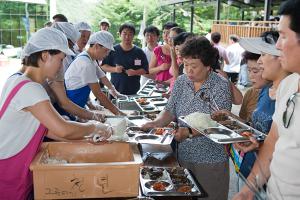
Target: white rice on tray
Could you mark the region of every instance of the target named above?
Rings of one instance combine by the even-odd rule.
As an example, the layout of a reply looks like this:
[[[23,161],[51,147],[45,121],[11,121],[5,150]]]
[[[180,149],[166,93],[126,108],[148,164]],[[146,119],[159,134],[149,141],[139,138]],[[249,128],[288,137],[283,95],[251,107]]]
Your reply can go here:
[[[193,128],[200,130],[202,130],[206,129],[210,127],[216,127],[217,125],[217,123],[211,119],[210,114],[203,113],[197,112],[189,114],[185,118],[185,120],[188,124],[190,126]]]

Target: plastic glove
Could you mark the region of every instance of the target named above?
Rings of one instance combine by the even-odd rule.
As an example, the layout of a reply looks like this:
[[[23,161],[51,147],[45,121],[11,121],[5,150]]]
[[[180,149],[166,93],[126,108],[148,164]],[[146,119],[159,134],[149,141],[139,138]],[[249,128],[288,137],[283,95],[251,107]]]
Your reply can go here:
[[[96,111],[91,111],[92,113],[92,118],[91,119],[96,121],[103,122],[105,121],[105,115],[102,114]]]
[[[124,99],[125,100],[129,98],[127,96],[120,93],[113,87],[112,88],[108,90],[109,94],[111,94],[114,98],[118,99],[122,99],[123,100]]]
[[[88,136],[86,137],[94,143],[97,143],[101,141],[106,140],[112,135],[113,131],[111,126],[107,124],[105,124],[95,121],[90,121],[88,122],[94,124],[95,128],[95,130]]]
[[[95,106],[94,104],[95,110],[99,111],[103,111],[104,109],[104,107],[103,106],[99,104],[95,104]]]

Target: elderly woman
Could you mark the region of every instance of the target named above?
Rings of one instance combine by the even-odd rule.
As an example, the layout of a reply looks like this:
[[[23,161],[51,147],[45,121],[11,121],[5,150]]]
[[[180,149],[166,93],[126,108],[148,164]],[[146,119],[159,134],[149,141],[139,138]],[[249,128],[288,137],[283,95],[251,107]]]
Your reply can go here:
[[[185,116],[195,112],[199,112],[211,114],[213,111],[210,106],[201,98],[204,94],[208,96],[211,101],[215,101],[219,109],[225,109],[230,110],[232,103],[229,81],[212,71],[211,65],[215,62],[218,52],[205,37],[195,37],[185,42],[181,49],[181,55],[183,59],[184,66],[187,73],[179,76],[175,83],[171,96],[166,107],[155,120],[144,125],[142,128],[147,129],[155,127],[163,127],[169,124],[172,120],[176,120],[180,116]],[[178,142],[178,160],[180,165],[191,170],[208,194],[208,199],[219,199],[217,200],[227,199],[229,183],[228,158],[223,145],[217,144],[205,137],[191,131],[185,127],[180,127],[177,131],[175,137]],[[179,126],[183,125],[179,121]]]

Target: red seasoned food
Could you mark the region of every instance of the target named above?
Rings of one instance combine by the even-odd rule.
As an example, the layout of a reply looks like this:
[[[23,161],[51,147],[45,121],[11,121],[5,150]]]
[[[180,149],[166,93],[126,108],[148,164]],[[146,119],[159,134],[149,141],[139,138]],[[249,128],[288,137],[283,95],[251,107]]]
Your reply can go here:
[[[162,135],[164,131],[164,128],[158,128],[155,130],[155,134],[158,135]]]
[[[177,192],[191,192],[192,190],[191,186],[187,185],[182,185],[184,186],[180,186],[177,190]]]
[[[161,182],[157,182],[152,185],[154,186],[152,186],[154,190],[159,191],[165,191],[166,190],[166,186],[165,183]]]
[[[244,131],[240,133],[242,136],[247,137],[252,137],[253,133],[249,131]]]
[[[145,98],[140,98],[136,100],[139,104],[143,105],[148,104],[147,99]]]

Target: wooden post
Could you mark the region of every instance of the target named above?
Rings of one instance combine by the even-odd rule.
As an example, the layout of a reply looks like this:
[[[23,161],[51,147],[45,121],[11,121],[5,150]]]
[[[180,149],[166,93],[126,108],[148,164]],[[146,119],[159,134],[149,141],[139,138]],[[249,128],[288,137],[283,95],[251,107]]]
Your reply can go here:
[[[191,0],[191,14],[190,29],[191,34],[193,31],[193,26],[194,12],[194,0]]]
[[[264,10],[265,14],[264,17],[264,21],[268,21],[270,17],[271,9],[272,0],[265,0]]]

